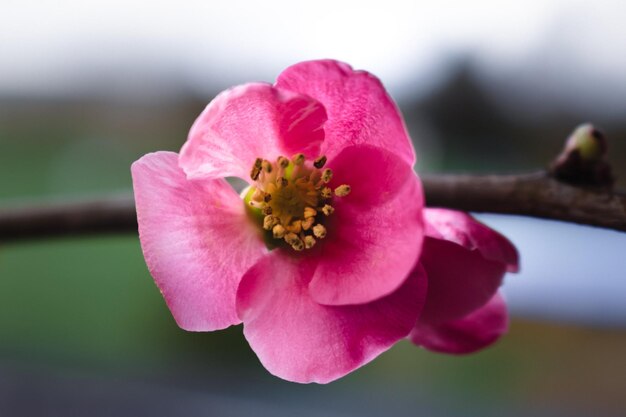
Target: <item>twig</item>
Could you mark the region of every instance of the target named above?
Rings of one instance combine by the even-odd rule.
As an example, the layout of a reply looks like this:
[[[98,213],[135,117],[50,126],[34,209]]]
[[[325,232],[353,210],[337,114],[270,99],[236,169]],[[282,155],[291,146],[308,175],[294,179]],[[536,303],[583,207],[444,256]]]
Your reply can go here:
[[[427,205],[445,207],[468,211],[523,215],[564,221],[618,230],[626,232],[626,194],[605,190],[573,186],[553,179],[545,171],[532,174],[500,176],[447,175],[431,175],[423,176]]]
[[[428,206],[449,208],[469,211],[524,215],[565,221],[617,230],[626,232],[626,194],[612,191],[613,177],[610,166],[606,160],[607,144],[603,134],[589,123],[578,127],[567,140],[563,150],[552,163],[549,170],[530,174],[481,176],[473,175],[427,175],[422,177]],[[46,237],[127,232],[137,232],[137,221],[132,194],[71,203],[35,205],[0,209],[0,242]]]
[[[127,194],[122,196],[105,197],[74,202],[37,204],[7,208],[0,208],[0,241],[4,242],[27,239],[78,235],[137,232],[137,222],[134,201],[132,195]]]
[[[480,176],[472,175],[428,175],[422,176],[428,205],[478,212],[513,214],[560,220],[617,230],[626,231],[626,194],[572,186],[553,179],[544,171],[532,174]],[[132,194],[63,204],[43,204],[0,209],[0,241],[4,242],[27,239],[76,235],[137,232],[137,226],[135,209]]]

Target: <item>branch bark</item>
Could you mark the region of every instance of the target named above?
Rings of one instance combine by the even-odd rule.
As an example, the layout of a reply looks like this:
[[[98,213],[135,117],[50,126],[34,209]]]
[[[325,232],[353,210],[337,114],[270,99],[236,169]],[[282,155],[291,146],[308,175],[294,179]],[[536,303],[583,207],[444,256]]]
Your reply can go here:
[[[29,239],[81,235],[137,232],[137,223],[134,200],[132,194],[127,194],[65,203],[49,203],[0,208],[0,242]]]
[[[530,174],[481,176],[471,175],[422,175],[428,205],[469,211],[512,214],[559,220],[617,230],[626,232],[626,194],[602,189],[572,186],[554,179],[544,172]],[[108,197],[75,202],[21,206],[0,209],[0,241],[5,242],[27,239],[77,235],[137,232],[136,216],[133,198],[131,194],[122,196]]]
[[[523,175],[485,176],[461,175],[431,175],[423,176],[427,205],[438,206],[468,211],[523,215],[564,221],[612,229],[626,232],[626,194],[612,191],[607,188],[603,189],[568,185],[553,178],[544,172]]]

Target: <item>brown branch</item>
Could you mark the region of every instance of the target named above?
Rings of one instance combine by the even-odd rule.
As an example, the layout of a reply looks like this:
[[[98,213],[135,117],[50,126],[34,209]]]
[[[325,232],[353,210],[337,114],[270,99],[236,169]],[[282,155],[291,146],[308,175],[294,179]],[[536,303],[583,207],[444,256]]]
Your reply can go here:
[[[626,232],[626,194],[603,189],[589,188],[569,185],[554,179],[544,172],[533,173],[535,174],[499,176],[447,175],[431,175],[423,176],[427,205],[445,207],[468,211],[523,215],[564,221],[618,230]]]
[[[626,194],[596,189],[573,186],[557,181],[544,172],[534,174],[481,176],[471,175],[428,175],[422,176],[428,205],[478,212],[513,214],[552,219],[626,231]],[[76,235],[131,232],[136,234],[137,226],[134,202],[131,195],[127,195],[70,203],[25,206],[0,209],[0,241],[6,242],[24,239]]]
[[[0,208],[0,242],[38,238],[80,235],[137,232],[137,222],[134,201],[132,195],[125,195],[72,202],[25,205],[8,208]]]

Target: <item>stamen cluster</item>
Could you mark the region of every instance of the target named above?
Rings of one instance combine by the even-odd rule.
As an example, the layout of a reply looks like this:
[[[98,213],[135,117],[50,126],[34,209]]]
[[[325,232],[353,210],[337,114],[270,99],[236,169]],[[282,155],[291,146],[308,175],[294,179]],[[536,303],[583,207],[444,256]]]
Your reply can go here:
[[[334,211],[332,204],[333,196],[340,197],[347,196],[351,190],[349,185],[343,184],[333,189],[328,185],[333,177],[332,170],[323,168],[327,160],[325,156],[318,157],[310,165],[303,154],[296,154],[290,159],[280,155],[274,163],[261,158],[256,159],[249,175],[254,182],[245,199],[251,207],[261,212],[263,216],[262,228],[271,233],[272,238],[284,241],[296,251],[312,248],[318,239],[323,239],[328,231],[323,224],[324,218],[330,216]]]

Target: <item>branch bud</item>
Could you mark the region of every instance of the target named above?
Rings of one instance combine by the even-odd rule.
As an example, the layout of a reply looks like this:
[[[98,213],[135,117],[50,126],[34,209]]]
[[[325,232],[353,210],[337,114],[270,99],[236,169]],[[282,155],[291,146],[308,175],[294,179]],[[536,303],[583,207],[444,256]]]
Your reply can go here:
[[[568,138],[564,148],[560,154],[553,162],[550,167],[550,175],[559,180],[576,185],[585,185],[608,186],[612,185],[614,181],[610,166],[606,160],[607,142],[603,134],[590,123],[579,125]]]

